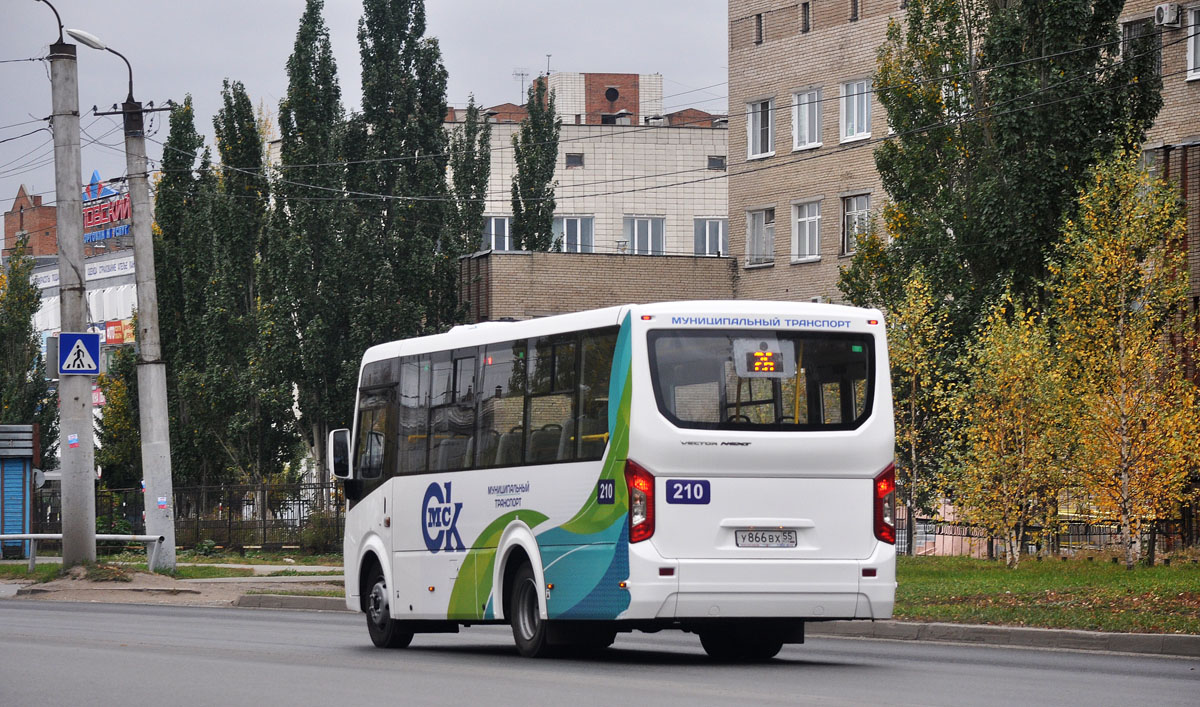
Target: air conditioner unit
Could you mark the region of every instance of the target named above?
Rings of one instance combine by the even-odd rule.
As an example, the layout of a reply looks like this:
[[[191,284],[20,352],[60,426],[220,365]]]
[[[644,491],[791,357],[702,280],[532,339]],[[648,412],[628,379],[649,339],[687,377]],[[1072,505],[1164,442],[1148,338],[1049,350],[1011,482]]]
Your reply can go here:
[[[814,296],[816,297],[812,297],[809,301],[813,303],[825,303],[825,298],[821,296]]]
[[[1181,25],[1181,9],[1179,4],[1175,3],[1161,3],[1156,6],[1155,11],[1155,25],[1160,27],[1169,28],[1179,28]]]

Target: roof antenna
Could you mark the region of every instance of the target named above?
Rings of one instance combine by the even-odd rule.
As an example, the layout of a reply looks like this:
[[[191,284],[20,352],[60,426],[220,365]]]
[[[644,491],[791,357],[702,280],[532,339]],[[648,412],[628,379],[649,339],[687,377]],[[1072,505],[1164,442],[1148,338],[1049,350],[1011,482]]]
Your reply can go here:
[[[526,99],[525,80],[529,75],[529,69],[522,67],[516,67],[512,73],[512,79],[521,81],[521,97],[519,103],[523,103]]]

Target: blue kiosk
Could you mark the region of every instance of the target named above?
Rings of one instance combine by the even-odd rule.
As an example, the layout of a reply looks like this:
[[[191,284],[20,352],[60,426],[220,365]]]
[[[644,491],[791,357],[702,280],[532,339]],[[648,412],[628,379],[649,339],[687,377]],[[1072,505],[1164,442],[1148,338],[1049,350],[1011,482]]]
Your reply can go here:
[[[33,463],[35,451],[35,434],[33,425],[0,425],[0,534],[31,534],[31,514]],[[29,541],[7,540],[0,543],[0,556],[7,558],[24,558],[28,556]]]

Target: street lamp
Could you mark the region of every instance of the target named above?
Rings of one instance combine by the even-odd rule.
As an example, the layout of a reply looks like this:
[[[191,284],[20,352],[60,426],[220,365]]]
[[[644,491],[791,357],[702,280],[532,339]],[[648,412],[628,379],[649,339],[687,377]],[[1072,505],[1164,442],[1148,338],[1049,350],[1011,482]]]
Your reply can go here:
[[[129,75],[128,88],[128,92],[126,103],[133,103],[133,75],[131,65],[126,56],[107,46],[98,38],[94,35],[82,30],[69,28],[65,30],[68,35],[90,48],[102,51],[109,51],[122,59],[126,63]]]
[[[175,570],[175,536],[165,363],[161,354],[150,202],[142,104],[134,99],[132,67],[127,58],[90,33],[76,29],[66,29],[67,34],[90,48],[115,54],[125,62],[129,71],[128,95],[120,111],[123,115],[134,246],[135,278],[137,290],[137,325],[139,408],[146,533],[165,537],[160,550],[150,555],[151,570]]]

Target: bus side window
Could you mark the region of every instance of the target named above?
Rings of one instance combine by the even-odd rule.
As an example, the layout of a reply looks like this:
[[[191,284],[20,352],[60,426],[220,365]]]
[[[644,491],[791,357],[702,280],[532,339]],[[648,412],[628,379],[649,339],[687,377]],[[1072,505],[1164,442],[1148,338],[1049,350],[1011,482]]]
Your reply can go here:
[[[565,457],[560,457],[560,444],[564,431],[574,417],[574,405],[576,373],[576,338],[547,337],[535,340],[531,350],[528,410],[529,432],[525,457],[528,464],[568,460],[572,458],[571,450],[564,450]]]
[[[565,430],[560,445],[560,458],[577,458],[583,460],[601,460],[608,441],[608,419],[609,389],[617,332],[616,330],[595,330],[584,333],[582,340],[581,369],[579,379],[579,401],[571,429]]]
[[[467,457],[475,425],[475,363],[474,348],[466,355],[459,351],[454,357],[447,354],[434,355],[434,395],[430,419],[432,437],[430,451],[430,471],[448,471],[459,470],[471,466]],[[439,394],[442,377],[448,382],[444,394]]]
[[[430,387],[430,360],[428,356],[420,357],[405,357],[401,365],[400,406],[400,440],[401,460],[400,464],[401,474],[416,474],[425,472],[426,468],[428,441],[428,423],[429,419],[428,402]]]
[[[490,345],[485,348],[480,368],[479,407],[479,428],[473,447],[473,460],[467,462],[479,467],[505,466],[521,464],[524,444],[525,341],[517,341]]]

